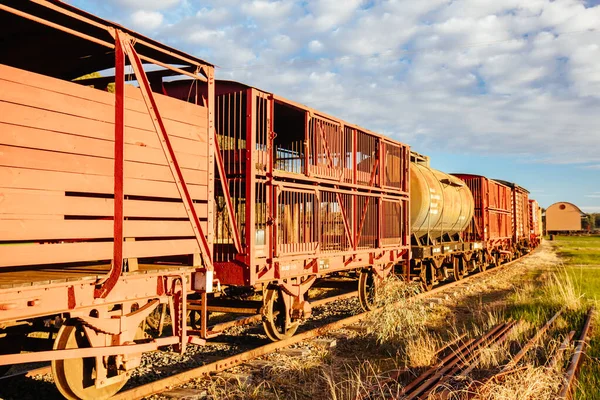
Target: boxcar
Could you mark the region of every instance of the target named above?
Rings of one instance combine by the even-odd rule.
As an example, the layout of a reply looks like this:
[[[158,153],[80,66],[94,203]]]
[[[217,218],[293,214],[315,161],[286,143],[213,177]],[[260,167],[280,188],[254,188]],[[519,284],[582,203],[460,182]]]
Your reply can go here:
[[[485,264],[492,264],[496,265],[505,259],[510,258],[512,251],[513,230],[512,225],[512,189],[506,185],[479,175],[467,174],[453,174],[464,181],[470,189],[475,200],[475,210],[474,217],[470,225],[463,233],[463,241],[482,241],[485,249]]]
[[[529,213],[530,235],[530,245],[534,248],[538,246],[541,242],[543,236],[542,215],[541,209],[537,201],[533,199],[529,199]]]
[[[530,229],[531,231],[529,213],[529,191],[515,183],[499,180],[495,180],[510,187],[511,189],[512,222],[513,238],[513,256],[516,257],[529,251],[530,249]]]

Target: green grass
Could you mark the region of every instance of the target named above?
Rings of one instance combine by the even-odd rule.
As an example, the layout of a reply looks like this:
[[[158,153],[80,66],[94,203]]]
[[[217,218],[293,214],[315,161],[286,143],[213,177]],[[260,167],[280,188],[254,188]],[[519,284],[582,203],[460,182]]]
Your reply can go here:
[[[552,243],[557,250],[557,254],[570,266],[574,266],[579,265],[600,267],[600,235],[592,235],[588,236],[557,236]],[[597,290],[600,294],[600,285]]]
[[[558,236],[551,242],[564,263],[569,275],[582,294],[590,304],[596,303],[596,309],[600,311],[600,272],[600,235],[590,236]],[[600,356],[600,320],[597,316],[593,321],[590,345],[586,352],[587,356],[581,369],[575,399],[582,400],[591,400],[600,399],[600,364],[598,360]]]

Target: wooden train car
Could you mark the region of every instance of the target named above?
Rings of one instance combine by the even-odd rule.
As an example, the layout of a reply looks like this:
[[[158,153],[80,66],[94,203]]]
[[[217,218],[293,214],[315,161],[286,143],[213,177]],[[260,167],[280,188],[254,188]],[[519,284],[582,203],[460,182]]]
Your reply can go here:
[[[513,234],[512,221],[513,217],[512,196],[512,191],[509,186],[483,176],[470,174],[452,174],[465,182],[469,187],[475,200],[475,210],[474,217],[470,225],[462,234],[463,240],[468,242],[473,241],[484,243],[485,251],[485,265],[495,265],[512,257],[512,246]]]
[[[0,3],[0,22],[3,32],[3,47],[0,56],[0,344],[0,366],[35,361],[51,361],[54,379],[62,395],[71,399],[107,398],[120,389],[140,362],[142,353],[173,344],[182,352],[188,343],[204,344],[204,339],[186,328],[186,299],[189,292],[210,293],[213,282],[212,236],[207,235],[214,222],[213,211],[209,204],[214,192],[213,151],[214,90],[213,65],[163,45],[113,23],[101,19],[58,1],[12,1]],[[187,75],[208,94],[201,104],[193,105],[152,92],[150,80],[162,75]],[[171,332],[159,338],[139,340],[138,327],[160,305],[169,306],[173,323]],[[93,82],[74,79],[92,72],[113,68],[115,76],[93,83],[102,90],[87,86]],[[125,85],[125,63],[132,65],[131,79],[135,79],[141,87]],[[156,64],[164,69],[146,74],[144,63]],[[28,336],[31,332],[45,332],[49,339]],[[106,91],[107,81],[114,82],[114,91]]]

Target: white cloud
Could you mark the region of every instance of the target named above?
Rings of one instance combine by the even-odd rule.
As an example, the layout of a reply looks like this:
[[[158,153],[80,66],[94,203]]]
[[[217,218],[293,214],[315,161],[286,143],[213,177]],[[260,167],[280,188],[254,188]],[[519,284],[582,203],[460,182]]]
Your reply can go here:
[[[314,53],[317,53],[322,51],[324,47],[322,43],[318,40],[313,40],[309,42],[308,47],[309,50]]]
[[[156,11],[151,11],[139,10],[134,12],[131,16],[132,24],[137,28],[144,30],[153,30],[157,28],[162,24],[163,20],[163,16],[160,12]]]
[[[111,0],[119,6],[123,7],[127,7],[135,9],[156,10],[160,10],[168,8],[175,6],[180,3],[181,0]]]
[[[599,213],[600,211],[600,206],[583,206],[579,208],[586,213]]]
[[[254,0],[241,3],[235,0],[205,0],[200,3],[190,0],[112,0],[133,9],[144,29],[156,29],[157,38],[223,67],[217,70],[217,77],[242,81],[314,107],[387,135],[400,139],[425,152],[443,149],[449,152],[489,154],[521,154],[527,162],[560,164],[577,163],[584,169],[600,169],[600,136],[597,132],[600,121],[600,31],[586,31],[600,26],[600,6],[585,8],[583,0],[456,0],[376,0],[317,0],[308,2],[297,0]]]

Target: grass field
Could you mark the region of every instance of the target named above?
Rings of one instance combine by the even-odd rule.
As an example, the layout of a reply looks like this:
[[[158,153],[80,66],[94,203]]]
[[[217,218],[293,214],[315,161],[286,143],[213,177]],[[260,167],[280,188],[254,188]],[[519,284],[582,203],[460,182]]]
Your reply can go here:
[[[591,236],[558,236],[551,242],[564,263],[567,271],[578,290],[585,298],[587,302],[596,304],[596,310],[600,309],[600,262],[600,234]],[[591,344],[587,351],[587,356],[580,372],[578,388],[575,399],[600,399],[600,364],[599,360],[600,354],[600,320],[597,316],[594,321]]]

